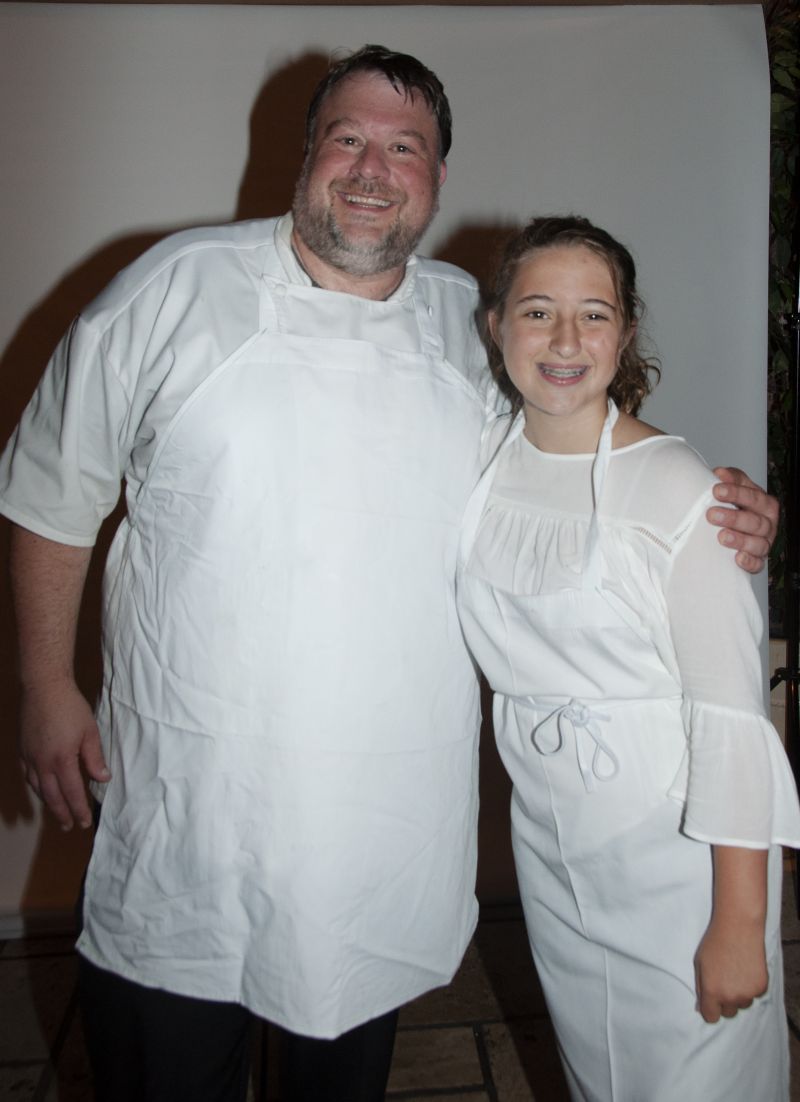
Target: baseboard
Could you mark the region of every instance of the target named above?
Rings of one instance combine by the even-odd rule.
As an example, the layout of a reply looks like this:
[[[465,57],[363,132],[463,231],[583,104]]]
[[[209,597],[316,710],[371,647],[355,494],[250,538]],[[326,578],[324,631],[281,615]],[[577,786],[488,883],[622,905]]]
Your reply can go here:
[[[74,907],[70,909],[30,912],[10,912],[0,915],[0,940],[76,935],[76,923]]]

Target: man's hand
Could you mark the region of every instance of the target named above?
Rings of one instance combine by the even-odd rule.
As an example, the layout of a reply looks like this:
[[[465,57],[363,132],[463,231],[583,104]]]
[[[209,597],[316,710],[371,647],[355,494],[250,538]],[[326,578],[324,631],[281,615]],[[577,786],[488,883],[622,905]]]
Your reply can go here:
[[[95,781],[106,781],[111,778],[102,753],[99,734],[90,706],[73,681],[64,680],[24,690],[22,698],[20,752],[24,775],[31,788],[53,813],[63,830],[70,830],[75,823],[87,829],[93,821],[81,768]]]
[[[719,467],[713,471],[721,481],[713,487],[714,497],[736,509],[710,508],[706,514],[709,522],[722,528],[718,538],[726,546],[737,550],[736,561],[744,570],[755,574],[762,570],[777,532],[780,511],[778,502],[757,485],[740,469]]]

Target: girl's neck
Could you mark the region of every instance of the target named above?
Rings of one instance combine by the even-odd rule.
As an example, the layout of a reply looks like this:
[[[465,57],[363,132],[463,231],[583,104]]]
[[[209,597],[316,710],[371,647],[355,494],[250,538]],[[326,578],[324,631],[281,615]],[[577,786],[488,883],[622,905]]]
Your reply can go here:
[[[605,418],[605,410],[602,417],[590,418],[578,420],[571,418],[545,414],[537,410],[525,409],[526,420],[524,432],[526,438],[541,451],[556,454],[594,454],[597,449]],[[665,435],[662,430],[638,419],[636,416],[620,411],[612,433],[612,449],[623,448],[651,437]]]
[[[559,454],[590,454],[596,452],[607,412],[607,405],[605,399],[602,407],[598,406],[569,415],[560,416],[543,412],[529,407],[525,408],[525,423],[524,434],[540,451]]]

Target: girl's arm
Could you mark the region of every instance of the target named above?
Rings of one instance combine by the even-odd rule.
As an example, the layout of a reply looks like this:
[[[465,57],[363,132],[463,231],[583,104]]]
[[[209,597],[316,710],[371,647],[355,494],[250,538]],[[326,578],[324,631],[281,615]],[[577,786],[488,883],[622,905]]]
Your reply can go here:
[[[699,1012],[707,1022],[714,1023],[721,1017],[733,1017],[741,1009],[749,1007],[754,999],[767,991],[768,979],[764,940],[767,902],[767,850],[715,845],[713,849],[714,883],[712,918],[695,956],[696,986]]]
[[[683,832],[700,843],[710,844],[713,857],[712,917],[695,953],[697,1010],[709,1023],[736,1014],[766,990],[768,979],[765,943],[768,850],[773,844],[793,844],[800,835],[800,809],[791,770],[778,735],[765,716],[759,644],[762,632],[761,618],[748,579],[719,544],[702,518],[681,531],[673,552],[665,590],[671,636],[683,694],[683,716],[689,742]]]

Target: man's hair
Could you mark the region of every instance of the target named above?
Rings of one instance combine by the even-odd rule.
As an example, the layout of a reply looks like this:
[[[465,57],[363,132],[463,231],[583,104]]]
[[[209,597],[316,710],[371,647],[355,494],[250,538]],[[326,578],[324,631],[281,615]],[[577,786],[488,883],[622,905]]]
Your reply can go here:
[[[521,265],[538,251],[558,246],[583,246],[594,252],[605,261],[610,270],[622,316],[623,331],[628,339],[620,355],[617,372],[607,392],[622,411],[636,415],[653,385],[652,374],[657,382],[661,372],[654,358],[645,358],[640,346],[641,335],[637,325],[644,313],[644,305],[637,292],[635,263],[628,249],[608,233],[583,217],[569,215],[536,217],[507,241],[486,306],[502,319],[512,284]],[[487,333],[490,369],[500,386],[511,399],[514,413],[522,408],[523,400],[507,373],[500,350]]]
[[[317,86],[310,100],[306,118],[305,153],[309,152],[314,140],[317,117],[324,99],[338,83],[350,76],[359,73],[380,73],[387,79],[395,90],[413,98],[417,93],[421,96],[436,118],[439,135],[439,156],[443,160],[449,152],[452,138],[452,118],[450,106],[442,84],[436,75],[413,56],[392,51],[378,45],[366,45],[358,51],[333,64],[328,73]]]

